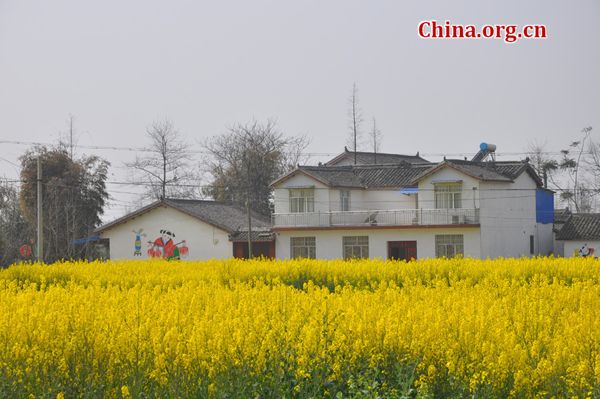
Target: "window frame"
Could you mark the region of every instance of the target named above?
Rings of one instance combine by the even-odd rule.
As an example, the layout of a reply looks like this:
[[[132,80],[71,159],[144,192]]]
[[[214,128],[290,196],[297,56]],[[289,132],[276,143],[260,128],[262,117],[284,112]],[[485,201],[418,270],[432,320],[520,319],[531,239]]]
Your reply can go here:
[[[351,195],[351,194],[350,190],[340,190],[340,211],[350,211]]]
[[[453,258],[457,256],[464,256],[464,234],[435,234],[435,252],[436,258],[446,257],[447,258]],[[451,248],[451,251],[448,250]]]
[[[316,236],[303,236],[301,237],[290,237],[290,257],[293,259],[297,258],[316,259]]]
[[[292,188],[288,189],[289,201],[289,213],[307,213],[314,212],[314,187],[309,188]]]
[[[435,209],[458,209],[462,208],[462,202],[463,182],[439,182],[434,184],[434,203]]]
[[[344,260],[353,259],[369,259],[369,236],[342,236],[342,255]],[[346,252],[349,251],[349,254]]]

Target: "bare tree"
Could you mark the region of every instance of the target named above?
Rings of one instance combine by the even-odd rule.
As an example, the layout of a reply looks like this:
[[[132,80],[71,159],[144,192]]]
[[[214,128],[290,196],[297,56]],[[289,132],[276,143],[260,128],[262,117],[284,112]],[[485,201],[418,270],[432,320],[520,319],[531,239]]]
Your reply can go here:
[[[559,199],[576,212],[589,212],[593,210],[596,197],[600,190],[600,148],[591,138],[591,127],[587,127],[581,130],[583,136],[578,140],[572,141],[567,149],[560,150],[560,157],[553,157],[551,153],[546,151],[546,143],[535,142],[530,144],[527,153],[532,165],[543,179],[545,187],[551,188],[559,193]]]
[[[582,130],[583,136],[580,140],[574,141],[569,145],[570,149],[560,151],[563,157],[559,164],[560,169],[565,171],[569,179],[567,185],[567,189],[562,191],[561,198],[574,206],[576,212],[590,212],[592,208],[592,203],[595,193],[588,179],[586,165],[590,164],[586,157],[591,153],[588,148],[590,141],[591,127],[587,127]]]
[[[269,214],[271,209],[272,195],[271,182],[281,175],[292,169],[300,162],[307,160],[303,154],[309,142],[305,136],[286,137],[279,131],[274,121],[270,120],[265,123],[255,121],[245,124],[236,124],[225,133],[205,141],[202,145],[209,155],[205,162],[212,181],[204,193],[216,200],[232,202],[242,205],[248,201],[252,208],[264,214]]]
[[[58,145],[57,146],[61,149],[66,150],[73,161],[75,155],[75,151],[77,146],[77,138],[78,134],[74,126],[75,116],[69,113],[67,121],[68,130],[63,132],[59,133]]]
[[[189,144],[183,139],[170,120],[154,122],[146,131],[151,144],[144,148],[144,155],[137,156],[134,162],[125,164],[134,171],[141,174],[150,188],[145,195],[157,199],[162,199],[170,197],[190,197],[195,190],[194,183],[195,174],[188,168],[191,157],[189,150]]]
[[[530,143],[527,150],[527,154],[531,163],[538,175],[542,177],[544,183],[544,187],[548,187],[548,181],[549,179],[555,189],[561,189],[560,184],[559,185],[554,176],[559,169],[558,161],[552,158],[546,150],[547,146],[547,142],[533,141],[535,142]]]
[[[372,123],[372,128],[369,134],[374,156],[374,162],[376,165],[377,161],[377,154],[379,151],[381,146],[381,142],[383,137],[381,130],[379,130],[377,126],[376,120],[373,116],[372,120],[373,124]]]
[[[351,94],[349,100],[349,108],[348,112],[349,120],[349,137],[347,143],[349,147],[353,149],[354,155],[354,163],[357,164],[357,159],[356,152],[357,152],[362,140],[362,133],[361,129],[362,119],[362,112],[360,108],[358,97],[358,89],[355,82],[353,85]]]

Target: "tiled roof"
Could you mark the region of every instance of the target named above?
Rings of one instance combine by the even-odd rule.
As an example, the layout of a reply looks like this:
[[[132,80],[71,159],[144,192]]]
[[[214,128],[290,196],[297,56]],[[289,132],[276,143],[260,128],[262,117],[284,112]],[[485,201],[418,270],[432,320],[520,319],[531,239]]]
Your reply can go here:
[[[393,154],[389,153],[382,153],[364,152],[358,151],[356,154],[356,165],[371,165],[375,164],[379,165],[398,164],[403,162],[412,163],[427,163],[428,161],[420,157],[418,153],[415,155]],[[345,166],[354,165],[354,152],[345,149],[345,151],[332,159],[325,163],[325,166]]]
[[[535,181],[541,186],[541,181],[530,165],[525,162],[477,162],[458,160],[446,160],[437,164],[428,163],[414,164],[404,162],[393,165],[360,165],[338,166],[300,166],[294,171],[274,182],[274,186],[298,172],[302,172],[314,178],[331,187],[358,188],[399,188],[417,185],[420,180],[446,166],[451,167],[462,173],[480,180],[488,181],[511,182],[524,172],[528,172]]]
[[[366,188],[395,188],[409,186],[416,176],[420,175],[423,171],[431,168],[431,164],[405,164],[403,165],[388,165],[375,167],[375,166],[356,167],[355,172],[361,179]]]
[[[454,160],[448,160],[447,162],[463,173],[481,180],[488,181],[496,181],[509,182],[514,179],[505,175],[490,162],[477,162]]]
[[[556,238],[558,240],[600,240],[600,214],[594,213],[581,213],[577,214],[575,212],[557,233]]]
[[[412,180],[423,171],[431,167],[431,164],[423,164],[419,165],[404,163],[400,165],[380,165],[332,166],[300,166],[299,169],[333,187],[358,188],[394,188],[403,187],[409,185]]]
[[[332,186],[354,188],[363,188],[364,184],[356,174],[355,174],[352,166],[339,166],[335,167],[315,166],[299,166],[298,169],[316,178],[326,184]]]
[[[427,169],[419,176],[414,179],[412,184],[416,184],[420,180],[445,166],[451,167],[467,175],[480,180],[487,181],[511,182],[521,174],[527,172],[535,180],[537,184],[541,186],[542,182],[529,163],[521,161],[505,162],[477,162],[462,160],[452,160],[448,159]]]
[[[271,232],[270,229],[261,229],[255,230],[253,225],[251,237],[252,242],[270,242],[275,240],[275,233]],[[232,233],[229,237],[230,241],[239,242],[247,242],[248,238],[248,233],[247,229],[244,231],[240,231]]]
[[[569,209],[570,208],[565,208],[563,209],[555,209],[554,212],[554,223],[557,224],[563,224],[567,222],[571,216],[572,214]]]
[[[166,199],[161,201],[157,201],[151,204],[104,225],[95,230],[101,232],[120,224],[128,221],[132,218],[151,211],[160,206],[168,206],[178,210],[198,219],[221,229],[229,233],[247,229],[247,214],[245,210],[234,205],[220,202],[204,200],[170,199]],[[251,211],[253,228],[270,228],[271,224],[269,218]]]
[[[211,224],[218,226],[222,226],[225,230],[232,232],[245,229],[247,225],[248,216],[246,210],[232,204],[206,200],[168,199],[164,202],[174,207]],[[269,218],[251,211],[252,219],[252,226],[258,228],[269,228],[271,225]]]

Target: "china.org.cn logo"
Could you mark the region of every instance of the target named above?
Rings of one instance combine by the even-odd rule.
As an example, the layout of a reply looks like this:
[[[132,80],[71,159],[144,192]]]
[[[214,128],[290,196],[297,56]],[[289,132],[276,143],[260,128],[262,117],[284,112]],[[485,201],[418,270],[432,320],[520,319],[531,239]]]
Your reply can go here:
[[[501,24],[485,25],[480,28],[475,25],[454,24],[449,21],[445,21],[442,25],[435,20],[425,20],[418,23],[418,34],[420,38],[425,39],[500,39],[507,43],[513,43],[522,39],[547,39],[547,29],[545,25],[536,24],[519,26],[514,24],[506,25]]]

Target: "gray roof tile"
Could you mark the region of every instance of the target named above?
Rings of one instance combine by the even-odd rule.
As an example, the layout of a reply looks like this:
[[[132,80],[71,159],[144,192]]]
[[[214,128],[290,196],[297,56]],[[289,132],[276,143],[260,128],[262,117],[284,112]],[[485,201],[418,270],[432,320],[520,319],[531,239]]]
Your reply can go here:
[[[557,233],[556,238],[558,240],[600,240],[600,214],[596,213],[590,213],[586,214],[582,213],[574,213],[564,225]]]
[[[270,229],[262,229],[254,230],[253,226],[251,237],[252,242],[270,242],[275,240],[275,233],[271,232]],[[247,228],[245,231],[241,231],[230,234],[230,241],[239,242],[247,242],[248,238],[248,233]]]
[[[208,200],[166,199],[165,203],[172,205],[174,208],[185,211],[189,214],[209,223],[217,226],[221,226],[226,230],[231,232],[247,229],[248,216],[246,210],[232,204]],[[269,228],[271,225],[269,218],[251,211],[252,219],[252,226],[256,228]]]
[[[426,163],[419,164],[404,162],[392,165],[360,165],[338,166],[299,166],[298,170],[302,171],[333,187],[360,188],[398,188],[417,185],[418,181],[442,167],[448,165],[465,174],[481,180],[488,181],[511,182],[526,170],[540,186],[541,181],[530,165],[524,162],[477,162],[457,160],[446,160],[438,164]]]

